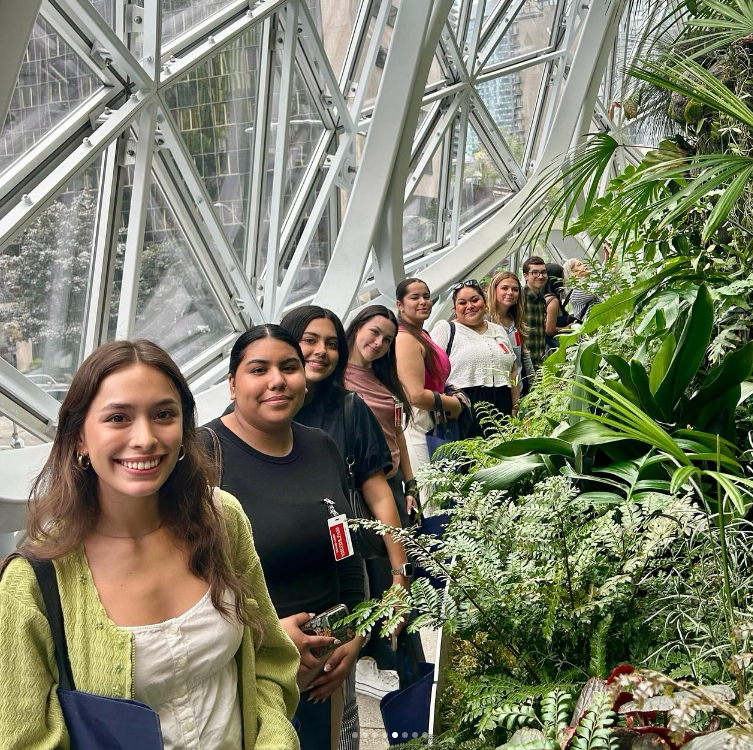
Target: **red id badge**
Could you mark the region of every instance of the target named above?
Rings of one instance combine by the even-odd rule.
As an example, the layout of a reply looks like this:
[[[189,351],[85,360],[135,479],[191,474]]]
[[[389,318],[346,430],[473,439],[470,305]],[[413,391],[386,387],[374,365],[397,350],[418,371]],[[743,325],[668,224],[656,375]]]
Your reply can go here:
[[[349,528],[347,524],[347,516],[343,514],[328,519],[328,525],[335,558],[338,561],[349,557],[354,554],[354,550]]]
[[[403,421],[403,402],[395,398],[395,409],[394,407],[395,422],[394,423],[395,427],[402,427]]]

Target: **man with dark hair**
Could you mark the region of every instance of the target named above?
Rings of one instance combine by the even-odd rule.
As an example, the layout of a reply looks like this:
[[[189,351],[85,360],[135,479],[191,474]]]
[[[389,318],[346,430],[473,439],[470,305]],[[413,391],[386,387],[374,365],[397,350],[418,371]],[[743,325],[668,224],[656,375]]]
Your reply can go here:
[[[543,293],[547,280],[547,270],[545,261],[540,256],[531,256],[523,263],[523,274],[525,282],[525,309],[524,320],[526,328],[527,344],[535,370],[541,366],[546,350],[545,322],[546,318],[546,304]]]

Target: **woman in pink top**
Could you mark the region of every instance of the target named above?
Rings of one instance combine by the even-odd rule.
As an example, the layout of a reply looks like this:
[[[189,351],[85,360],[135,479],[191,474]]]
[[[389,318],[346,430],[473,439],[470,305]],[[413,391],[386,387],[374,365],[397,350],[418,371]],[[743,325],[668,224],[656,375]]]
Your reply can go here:
[[[396,341],[397,370],[414,414],[405,431],[406,441],[413,471],[430,461],[425,434],[434,427],[435,392],[439,394],[442,405],[448,418],[457,419],[464,405],[458,397],[443,393],[451,368],[449,359],[445,351],[437,347],[423,327],[432,310],[430,290],[424,282],[416,278],[409,278],[399,283],[395,291],[400,325]]]
[[[344,381],[347,388],[357,393],[370,408],[381,427],[392,457],[392,468],[386,476],[394,497],[403,527],[410,525],[410,514],[418,508],[418,494],[403,431],[403,412],[410,418],[411,408],[397,373],[395,347],[398,325],[395,315],[383,305],[371,305],[361,309],[351,322],[346,332],[349,355]],[[399,687],[395,656],[388,641],[375,635],[362,650],[357,666],[356,688],[359,692],[381,698],[388,692]],[[392,584],[389,560],[376,558],[365,561],[372,598],[379,598]],[[409,636],[421,655],[421,642],[416,633]]]

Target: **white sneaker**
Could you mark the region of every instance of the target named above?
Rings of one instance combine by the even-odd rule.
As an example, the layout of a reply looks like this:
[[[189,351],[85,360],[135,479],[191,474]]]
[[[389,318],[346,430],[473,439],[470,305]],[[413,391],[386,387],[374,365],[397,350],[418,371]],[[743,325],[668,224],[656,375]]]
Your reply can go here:
[[[356,675],[356,692],[380,699],[390,692],[399,689],[399,680],[396,670],[379,670],[375,661],[372,657],[363,657],[357,662]]]

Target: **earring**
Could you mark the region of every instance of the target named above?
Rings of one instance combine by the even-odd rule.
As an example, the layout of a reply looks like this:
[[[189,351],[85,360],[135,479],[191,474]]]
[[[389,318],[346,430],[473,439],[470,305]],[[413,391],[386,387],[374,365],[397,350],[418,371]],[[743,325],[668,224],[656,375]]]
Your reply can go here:
[[[181,445],[180,451],[179,452],[178,461],[182,461],[185,457],[186,453],[184,445]]]
[[[91,463],[89,456],[85,454],[77,453],[77,462],[80,468],[85,472],[90,467]]]

